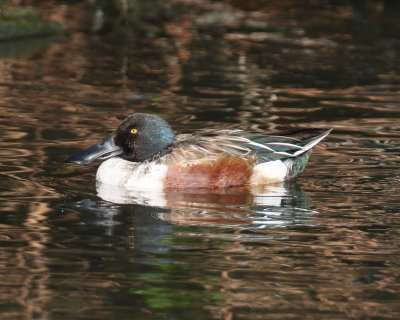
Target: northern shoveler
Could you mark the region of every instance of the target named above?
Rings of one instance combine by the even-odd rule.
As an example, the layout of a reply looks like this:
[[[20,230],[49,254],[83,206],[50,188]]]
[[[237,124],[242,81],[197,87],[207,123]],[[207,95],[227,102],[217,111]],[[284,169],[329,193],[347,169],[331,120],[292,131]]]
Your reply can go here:
[[[241,130],[200,130],[190,134],[181,134],[175,135],[169,124],[157,115],[141,113],[136,113],[125,119],[111,135],[80,153],[67,158],[64,162],[82,164],[89,163],[95,160],[105,160],[98,169],[96,179],[102,183],[133,189],[174,188],[220,188],[245,185],[254,186],[279,182],[296,177],[305,168],[312,148],[328,135],[331,130],[306,130],[307,136],[299,139],[291,136],[273,136],[257,133],[246,132]]]

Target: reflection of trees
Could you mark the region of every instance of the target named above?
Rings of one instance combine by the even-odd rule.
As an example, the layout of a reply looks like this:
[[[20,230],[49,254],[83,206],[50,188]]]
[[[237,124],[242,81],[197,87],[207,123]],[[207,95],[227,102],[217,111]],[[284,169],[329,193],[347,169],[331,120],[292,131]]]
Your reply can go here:
[[[327,230],[326,237],[319,232],[308,234],[309,240],[298,241],[305,235],[294,230],[274,230],[273,236],[277,238],[285,237],[288,241],[265,243],[262,247],[243,242],[240,247],[233,249],[229,261],[231,268],[223,273],[226,283],[224,294],[230,306],[228,312],[233,318],[250,317],[256,318],[259,314],[279,314],[287,317],[298,310],[311,310],[315,314],[332,313],[339,317],[351,317],[380,316],[376,309],[379,304],[373,302],[364,304],[360,308],[358,298],[364,290],[391,291],[393,275],[386,276],[377,284],[372,280],[377,274],[366,275],[364,266],[369,261],[373,262],[374,258],[362,253],[373,251],[379,247],[378,242],[370,239],[363,231],[351,231],[339,228],[337,231]],[[382,261],[380,257],[375,263],[385,263],[390,260]],[[371,277],[370,281],[365,281],[367,277]],[[381,289],[373,289],[376,285]]]
[[[46,148],[54,144],[45,137],[45,132],[54,125],[45,120],[48,113],[50,95],[42,82],[38,85],[34,83],[37,79],[35,75],[48,71],[54,56],[58,54],[54,47],[45,53],[43,62],[36,65],[27,60],[21,61],[12,60],[14,53],[18,57],[23,52],[28,54],[37,53],[37,47],[34,40],[28,40],[32,47],[22,46],[20,42],[2,44],[1,54],[9,59],[0,62],[0,92],[1,98],[0,113],[5,116],[0,121],[0,128],[3,134],[0,140],[1,150],[8,150],[2,154],[1,169],[1,209],[3,213],[9,212],[18,217],[18,223],[13,222],[14,227],[2,225],[2,237],[9,238],[10,243],[20,244],[5,256],[7,251],[2,251],[3,268],[10,269],[10,276],[2,275],[2,283],[8,287],[8,291],[2,293],[2,303],[17,306],[18,313],[14,308],[2,315],[10,318],[29,319],[37,317],[48,320],[49,314],[46,304],[53,298],[53,291],[49,288],[50,275],[46,250],[51,240],[48,223],[48,214],[53,210],[46,200],[59,197],[58,192],[36,180],[33,175],[41,172],[48,159]],[[35,112],[23,112],[30,108],[34,108]],[[37,39],[38,44],[43,40]]]
[[[349,219],[362,210],[362,198],[353,202],[354,197],[350,196],[340,203],[314,199],[312,204],[323,211],[318,213],[307,211],[308,203],[295,187],[275,207],[264,205],[251,205],[252,195],[215,193],[174,194],[169,201],[179,206],[165,209],[127,205],[115,207],[129,224],[128,240],[131,251],[152,253],[137,257],[153,267],[146,271],[132,275],[132,279],[139,280],[139,289],[132,284],[130,294],[154,310],[157,304],[163,310],[173,314],[174,310],[182,306],[195,309],[204,308],[211,311],[216,318],[223,317],[228,319],[250,317],[263,317],[267,314],[289,317],[303,310],[318,315],[330,314],[336,318],[351,317],[379,316],[381,306],[379,294],[395,294],[394,283],[399,274],[397,269],[389,273],[378,267],[385,264],[396,265],[392,247],[382,248],[382,241],[386,238],[385,229],[378,233],[368,232],[359,219]],[[249,221],[257,218],[257,211],[266,214],[273,211],[282,213],[275,219],[285,221],[288,217],[294,224],[272,225],[263,229],[249,226]],[[188,288],[195,290],[193,295],[183,296]],[[386,227],[366,222],[372,229]],[[207,301],[200,307],[193,299]],[[365,295],[369,292],[378,298],[372,296],[365,301]],[[341,220],[336,217],[340,212],[345,213]],[[171,296],[179,300],[176,304],[172,302]],[[181,283],[186,283],[186,290],[180,287]],[[245,211],[250,205],[253,211]],[[396,314],[393,308],[390,317]]]
[[[241,302],[237,300],[237,285],[251,288],[259,285],[250,283],[246,280],[227,279],[227,275],[234,273],[242,266],[243,260],[239,259],[239,265],[236,265],[236,257],[245,256],[255,258],[245,242],[258,234],[256,230],[264,225],[267,230],[279,226],[302,223],[307,224],[314,213],[308,210],[308,197],[292,184],[289,189],[282,186],[273,186],[255,189],[250,193],[244,190],[197,190],[166,193],[158,202],[169,204],[166,208],[132,205],[113,208],[119,211],[129,223],[128,231],[129,248],[138,252],[157,253],[156,255],[141,258],[149,264],[155,263],[155,270],[135,275],[134,279],[140,280],[139,289],[131,288],[131,294],[138,299],[145,299],[144,303],[154,310],[160,309],[172,313],[178,308],[204,309],[211,311],[215,318],[231,318],[239,314],[236,310],[245,304],[247,308],[258,308],[259,302],[252,299],[258,298],[258,293],[244,292]],[[105,189],[100,185],[97,190],[100,196],[117,203],[156,202],[153,194],[129,193],[125,189],[118,193]],[[211,250],[208,256],[194,254],[200,250]],[[184,254],[177,264],[174,256],[182,250]],[[188,287],[196,291],[189,295],[185,294]],[[267,268],[269,261],[259,260]],[[200,232],[201,236],[193,236],[192,232]],[[227,269],[217,267],[228,263]],[[203,269],[206,265],[206,271],[209,275],[205,277]],[[180,287],[184,282],[186,286],[185,291]],[[106,215],[100,214],[98,218],[103,219]],[[195,301],[202,301],[200,306]],[[214,228],[219,228],[221,234]]]
[[[21,6],[21,1],[10,1],[4,0],[0,2],[0,41],[5,40],[11,40],[21,38],[28,38],[34,36],[41,36],[45,35],[56,34],[61,31],[61,27],[54,22],[43,19],[39,11],[35,10],[31,7]]]
[[[31,175],[42,170],[41,164],[48,160],[43,148],[41,133],[45,128],[37,127],[29,132],[25,132],[20,128],[10,127],[10,117],[0,123],[0,128],[4,133],[0,145],[8,150],[7,157],[2,159],[1,172],[2,180],[6,182],[1,188],[8,187],[8,191],[2,191],[1,198],[1,211],[17,214],[23,209],[24,215],[21,219],[21,226],[13,231],[13,240],[24,244],[15,250],[5,263],[5,267],[13,271],[11,278],[4,279],[3,283],[11,281],[10,286],[15,288],[3,295],[24,309],[18,317],[29,320],[39,315],[44,319],[48,319],[48,312],[44,306],[51,298],[53,292],[49,288],[49,271],[47,267],[45,249],[50,240],[47,214],[52,210],[49,205],[44,199],[58,197],[58,193],[52,189],[32,180]],[[34,135],[35,143],[28,149],[23,148],[23,140],[30,134]],[[0,110],[5,114],[13,114],[13,111],[6,107],[0,105]],[[37,160],[28,165],[25,159],[33,157]],[[25,126],[29,126],[29,119],[21,117],[24,122]],[[4,225],[2,233],[8,234],[9,230]],[[7,94],[7,90],[3,90],[2,94]],[[9,313],[10,317],[14,317],[13,313]]]
[[[385,249],[386,260],[370,253],[381,251],[381,238],[353,225],[341,225],[334,216],[326,221],[323,214],[332,209],[326,202],[313,199],[313,204],[323,213],[287,216],[291,203],[274,210],[278,217],[263,215],[263,222],[288,222],[283,226],[256,230],[254,212],[263,208],[249,207],[252,197],[243,193],[239,196],[195,193],[185,197],[169,193],[168,200],[179,204],[182,209],[158,213],[150,222],[144,208],[126,206],[120,213],[117,205],[113,218],[125,217],[122,226],[107,227],[109,238],[116,234],[127,235],[116,245],[108,238],[96,238],[101,231],[85,236],[87,229],[75,230],[66,243],[61,238],[48,215],[55,210],[51,199],[60,200],[60,194],[77,195],[81,198],[84,191],[77,186],[94,182],[81,176],[79,171],[69,172],[59,164],[69,150],[96,141],[118,123],[117,117],[123,117],[134,111],[158,112],[182,128],[212,126],[231,123],[270,129],[288,124],[326,126],[327,114],[335,115],[335,127],[342,130],[342,137],[354,149],[354,134],[363,126],[368,134],[385,138],[385,131],[378,131],[385,119],[377,117],[378,113],[388,118],[397,115],[398,77],[390,72],[372,73],[381,80],[394,81],[392,86],[353,87],[327,90],[311,77],[305,86],[294,88],[292,74],[301,77],[313,66],[307,74],[317,77],[326,75],[313,73],[325,64],[316,64],[319,50],[342,57],[337,37],[328,41],[288,28],[286,33],[264,25],[269,16],[247,13],[230,6],[227,14],[218,14],[225,4],[221,2],[193,1],[199,6],[153,24],[146,36],[128,33],[122,39],[114,34],[88,34],[89,2],[58,6],[42,4],[46,16],[72,27],[73,32],[41,52],[34,51],[24,60],[0,60],[0,119],[2,159],[1,164],[1,210],[18,216],[11,224],[19,226],[15,230],[3,224],[4,238],[13,237],[22,243],[19,248],[2,252],[5,267],[13,270],[10,280],[19,284],[3,294],[18,302],[26,319],[37,313],[45,319],[50,317],[45,307],[56,306],[63,312],[73,304],[93,310],[94,317],[105,314],[99,308],[121,293],[164,314],[182,308],[203,310],[206,318],[216,314],[231,318],[260,317],[277,310],[283,314],[305,310],[353,317],[378,316],[382,306],[375,298],[359,307],[360,295],[377,289],[396,295],[391,283],[395,284],[398,270],[389,275],[370,268],[370,263],[395,265],[390,249]],[[325,164],[315,171],[324,179],[324,171],[335,170],[348,161],[348,153],[339,155],[344,145],[324,151]],[[52,278],[54,270],[50,260],[59,253],[78,259],[78,269],[67,275]],[[343,190],[354,187],[354,178],[364,175],[366,171],[350,170],[341,174]],[[335,209],[353,214],[365,208],[352,208],[364,200],[349,198]],[[94,238],[95,245],[107,244],[116,251],[82,247],[86,240]],[[113,266],[107,279],[99,271],[98,260]],[[80,207],[68,210],[68,217],[95,220],[78,216],[85,210]],[[55,293],[72,290],[68,303]],[[273,16],[276,20],[287,7],[276,6]],[[371,149],[355,151],[371,158]],[[205,198],[217,206],[199,205]],[[100,214],[101,207],[95,202],[93,213]],[[63,245],[49,250],[49,242]],[[145,272],[137,265],[152,265]],[[326,180],[326,190],[332,190],[331,182]],[[135,311],[145,314],[140,304]],[[384,57],[390,57],[390,44]],[[250,6],[255,1],[239,2]],[[106,208],[106,213],[112,214],[112,208]],[[342,289],[336,284],[343,281]]]
[[[45,161],[46,157],[41,147],[30,150],[18,149],[11,149],[9,141],[22,139],[25,135],[20,132],[13,132],[1,125],[3,132],[7,132],[0,144],[5,145],[12,154],[8,161],[3,159],[1,169],[1,176],[9,190],[1,194],[1,209],[3,213],[8,212],[20,215],[21,209],[24,213],[20,227],[15,227],[8,230],[9,226],[2,225],[2,235],[13,234],[11,238],[14,242],[23,244],[17,247],[4,262],[3,267],[12,270],[12,276],[3,279],[3,283],[9,283],[11,290],[3,295],[23,308],[21,314],[23,319],[30,319],[38,315],[44,319],[48,319],[48,312],[43,307],[47,301],[51,299],[52,292],[48,287],[49,272],[46,263],[45,249],[50,240],[47,224],[47,215],[51,210],[48,204],[42,200],[46,198],[57,196],[56,192],[36,182],[30,181],[29,176],[34,172],[40,170],[40,161]],[[39,161],[29,169],[23,165],[15,165],[15,158],[22,157],[32,157],[34,154]],[[15,317],[11,312],[9,317]]]

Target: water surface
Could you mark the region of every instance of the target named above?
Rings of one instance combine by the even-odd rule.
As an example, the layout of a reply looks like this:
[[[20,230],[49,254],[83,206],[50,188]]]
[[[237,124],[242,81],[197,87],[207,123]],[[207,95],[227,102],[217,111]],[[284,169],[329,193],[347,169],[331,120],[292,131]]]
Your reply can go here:
[[[0,313],[6,319],[398,319],[400,315],[400,222],[398,197],[400,140],[400,55],[397,35],[387,31],[400,17],[398,9],[382,2],[383,8],[351,5],[301,6],[288,1],[255,7],[235,3],[208,3],[207,9],[178,2],[171,18],[157,26],[163,31],[152,36],[103,34],[97,35],[78,28],[59,39],[40,39],[30,52],[18,50],[20,43],[7,43],[7,55],[0,50],[0,127],[1,131],[0,192]],[[96,185],[94,177],[97,165],[67,166],[62,164],[64,157],[105,137],[124,117],[135,112],[156,113],[168,120],[178,132],[204,128],[239,128],[271,132],[313,127],[334,128],[333,132],[313,153],[307,169],[297,180],[247,191],[242,189],[170,191],[164,194],[148,193],[126,193]],[[83,10],[78,4],[69,6],[67,10]],[[45,10],[56,11],[61,8],[55,5]]]

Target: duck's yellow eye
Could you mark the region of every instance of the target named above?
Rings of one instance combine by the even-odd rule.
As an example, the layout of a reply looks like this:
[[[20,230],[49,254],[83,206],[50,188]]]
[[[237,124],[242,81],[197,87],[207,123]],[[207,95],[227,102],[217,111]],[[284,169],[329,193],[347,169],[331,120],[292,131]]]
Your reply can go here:
[[[130,131],[131,134],[137,134],[138,130],[136,128],[132,128]]]

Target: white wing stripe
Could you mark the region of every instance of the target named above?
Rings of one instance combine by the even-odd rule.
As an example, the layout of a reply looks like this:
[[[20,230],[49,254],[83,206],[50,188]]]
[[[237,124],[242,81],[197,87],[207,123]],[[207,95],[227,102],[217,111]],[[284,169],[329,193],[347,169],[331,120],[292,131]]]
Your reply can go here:
[[[267,145],[277,145],[291,147],[297,149],[303,149],[303,147],[301,146],[289,143],[273,142],[269,142],[271,143],[264,143]]]
[[[273,152],[277,152],[271,148],[268,147],[268,146],[258,143],[252,141],[247,144],[252,145],[268,150]]]

